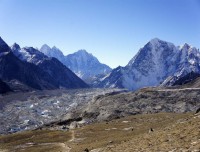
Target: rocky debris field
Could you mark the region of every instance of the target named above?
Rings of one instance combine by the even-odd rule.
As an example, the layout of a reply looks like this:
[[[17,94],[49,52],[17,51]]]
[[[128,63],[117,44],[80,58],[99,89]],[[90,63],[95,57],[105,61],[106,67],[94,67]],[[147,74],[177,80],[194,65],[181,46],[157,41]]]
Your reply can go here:
[[[99,95],[89,102],[80,106],[75,110],[73,110],[64,117],[76,119],[81,118],[81,121],[89,121],[93,122],[108,121],[115,119],[132,115],[141,114],[145,114],[163,112],[183,113],[188,112],[195,112],[200,106],[200,88],[181,88],[183,89],[175,88],[170,88],[166,89],[162,88],[145,88],[135,92],[110,93],[103,95]]]
[[[71,90],[61,90],[43,91],[24,93],[13,93],[4,96],[0,96],[1,103],[0,116],[0,134],[12,133],[24,130],[39,129],[45,129],[45,128],[57,130],[66,130],[71,129],[96,122],[106,121],[137,114],[145,114],[163,112],[183,113],[188,112],[195,112],[200,106],[200,88],[145,88],[135,92],[126,92],[125,90],[113,89],[93,89]]]
[[[94,96],[103,95],[110,92],[121,91],[117,89],[73,89],[71,90],[55,90],[41,91],[37,91],[22,93],[13,93],[5,95],[0,95],[0,134],[12,133],[20,131],[25,130],[35,129],[48,123],[61,120],[63,116],[72,111],[77,109],[77,106],[81,106],[86,104],[93,99]]]

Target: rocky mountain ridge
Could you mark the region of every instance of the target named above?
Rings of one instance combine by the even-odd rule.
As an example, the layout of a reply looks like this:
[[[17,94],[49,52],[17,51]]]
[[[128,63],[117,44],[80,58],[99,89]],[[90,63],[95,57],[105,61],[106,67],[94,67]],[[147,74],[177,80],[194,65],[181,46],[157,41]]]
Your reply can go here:
[[[9,85],[11,89],[15,90],[17,87],[17,90],[22,91],[36,89],[46,89],[69,88],[84,88],[89,86],[86,84],[72,72],[60,62],[54,58],[50,58],[46,56],[42,53],[35,49],[31,47],[26,47],[21,49],[19,45],[15,44],[10,48],[3,40],[4,39],[0,38],[0,78]]]
[[[59,88],[72,88],[87,87],[87,85],[70,70],[65,66],[58,60],[56,58],[48,57],[38,50],[37,50],[32,47],[26,47],[21,49],[19,46],[17,51],[17,49],[14,49],[16,44],[15,45],[11,47],[15,55],[20,59],[29,63],[32,63],[36,65],[51,76],[54,80],[57,85],[58,83]]]

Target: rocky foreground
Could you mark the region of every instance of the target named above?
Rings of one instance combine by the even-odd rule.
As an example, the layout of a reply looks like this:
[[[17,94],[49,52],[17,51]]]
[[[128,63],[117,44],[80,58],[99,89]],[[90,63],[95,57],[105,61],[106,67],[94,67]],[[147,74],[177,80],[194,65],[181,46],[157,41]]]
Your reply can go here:
[[[108,93],[104,95],[100,95],[95,97],[90,101],[85,104],[79,105],[64,116],[61,122],[65,123],[61,123],[55,122],[43,127],[58,128],[55,126],[64,125],[70,125],[66,120],[70,120],[70,123],[72,122],[71,120],[76,120],[72,123],[76,126],[81,126],[80,123],[85,122],[92,122],[111,121],[111,120],[138,114],[147,114],[165,112],[180,113],[191,112],[195,112],[200,106],[200,88],[167,88],[169,89],[163,88],[146,88],[140,90],[136,92]]]
[[[200,87],[190,88],[188,84],[186,86],[166,88],[157,87],[155,88],[144,88],[135,92],[128,92],[124,90],[112,89],[94,89],[72,90],[62,90],[40,91],[24,93],[14,93],[0,96],[1,102],[0,117],[1,121],[0,134],[16,133],[9,135],[4,135],[0,136],[0,150],[5,152],[9,151],[27,151],[31,152],[40,151],[65,152],[69,151],[71,152],[90,151],[94,152],[145,151],[198,151],[200,148],[200,138],[199,121],[200,117],[199,113],[194,115],[194,112],[199,111],[200,103]]]
[[[61,130],[63,131],[47,130],[41,130],[29,131],[8,135],[0,136],[0,151],[7,152],[19,152],[24,151],[33,152],[37,151],[44,152],[48,151],[51,152],[117,152],[153,152],[157,151],[168,152],[168,151],[175,152],[181,152],[185,151],[190,152],[199,152],[200,146],[200,133],[199,129],[200,123],[200,114],[187,113],[183,114],[167,113],[158,113],[156,114],[142,114],[114,120],[113,121],[90,124],[85,126],[67,131]]]

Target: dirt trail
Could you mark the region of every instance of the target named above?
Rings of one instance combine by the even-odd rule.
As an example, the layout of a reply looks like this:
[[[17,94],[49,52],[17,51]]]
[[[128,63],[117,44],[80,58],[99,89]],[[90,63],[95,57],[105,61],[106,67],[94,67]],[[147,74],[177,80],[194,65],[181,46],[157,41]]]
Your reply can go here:
[[[64,143],[58,143],[57,145],[61,147],[62,147],[62,151],[65,152],[70,152],[71,148]]]
[[[71,137],[72,135],[71,140],[68,140],[71,142],[75,140],[75,131],[73,130],[72,129],[71,134],[72,132]]]
[[[0,152],[8,152],[8,150],[4,150],[0,149]]]
[[[167,91],[171,92],[180,91],[193,90],[200,90],[200,88],[185,88],[181,89],[164,89],[158,90],[156,91],[162,92],[166,92]]]

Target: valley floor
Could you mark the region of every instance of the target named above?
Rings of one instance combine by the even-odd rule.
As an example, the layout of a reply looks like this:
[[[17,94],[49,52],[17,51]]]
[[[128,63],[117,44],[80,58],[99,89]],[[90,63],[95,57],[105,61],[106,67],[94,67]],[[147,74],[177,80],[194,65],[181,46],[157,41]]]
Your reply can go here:
[[[67,131],[59,131],[45,130],[29,131],[8,135],[0,136],[0,151],[7,152],[7,151],[12,152],[12,151],[19,152],[23,151],[34,152],[79,152],[83,151],[87,149],[91,152],[120,152],[157,151],[187,151],[200,152],[200,115],[195,115],[191,113],[180,114],[170,113],[158,113],[156,114],[146,114],[131,116],[106,122],[96,123],[88,125],[82,127]]]

